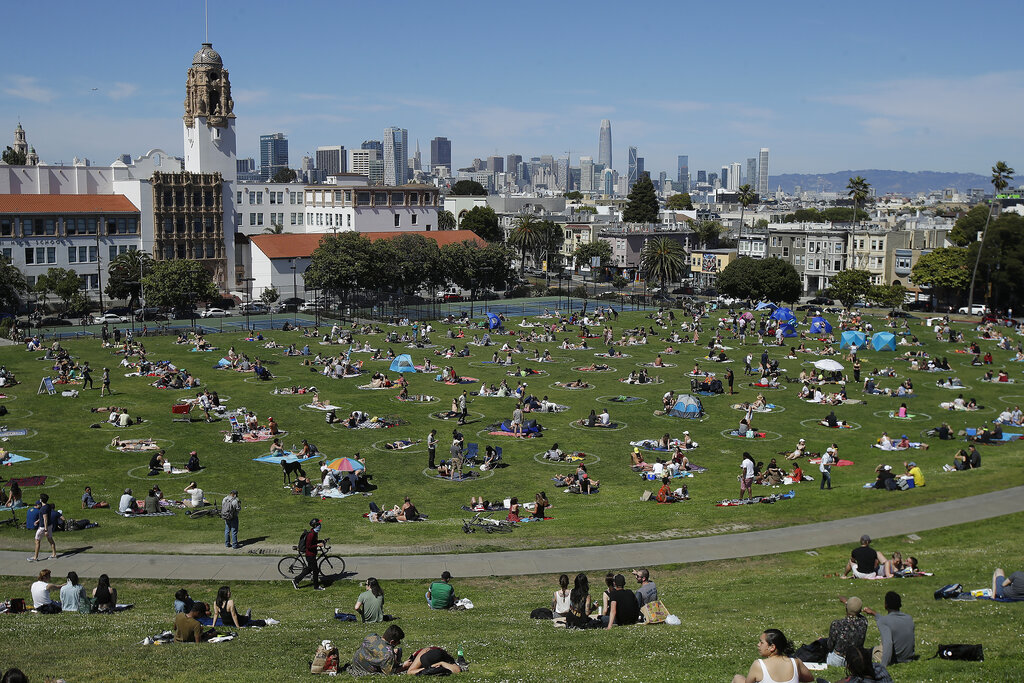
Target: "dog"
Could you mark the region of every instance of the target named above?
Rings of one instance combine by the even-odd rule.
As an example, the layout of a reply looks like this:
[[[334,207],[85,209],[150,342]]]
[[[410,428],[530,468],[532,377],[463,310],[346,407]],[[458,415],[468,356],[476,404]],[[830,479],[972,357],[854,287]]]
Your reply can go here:
[[[283,471],[284,485],[290,485],[292,474],[297,474],[301,467],[301,462],[292,462],[290,463],[283,459],[282,458],[281,465]]]

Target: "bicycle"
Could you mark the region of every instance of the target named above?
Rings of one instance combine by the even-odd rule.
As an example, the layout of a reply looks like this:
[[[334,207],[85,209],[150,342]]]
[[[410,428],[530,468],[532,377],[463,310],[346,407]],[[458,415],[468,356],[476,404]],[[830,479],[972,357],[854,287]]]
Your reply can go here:
[[[329,538],[325,538],[322,545],[318,548],[318,556],[317,560],[320,576],[335,576],[344,574],[346,565],[344,559],[337,555],[330,555]],[[285,578],[291,580],[295,578],[305,569],[306,565],[304,554],[296,545],[291,548],[297,552],[294,556],[288,556],[281,559],[278,564],[279,573]]]
[[[482,530],[489,534],[494,533],[510,533],[516,528],[516,524],[506,519],[495,519],[490,516],[494,513],[489,513],[478,512],[471,520],[464,520],[463,529],[464,533],[472,533],[478,530]]]

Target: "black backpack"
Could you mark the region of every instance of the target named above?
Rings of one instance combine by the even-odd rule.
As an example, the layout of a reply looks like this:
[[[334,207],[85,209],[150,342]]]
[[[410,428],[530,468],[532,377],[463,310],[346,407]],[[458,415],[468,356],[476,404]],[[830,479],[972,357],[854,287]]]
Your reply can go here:
[[[309,530],[306,530],[301,533],[300,538],[297,545],[297,549],[300,553],[305,554],[306,548],[306,541],[307,537],[310,532]]]

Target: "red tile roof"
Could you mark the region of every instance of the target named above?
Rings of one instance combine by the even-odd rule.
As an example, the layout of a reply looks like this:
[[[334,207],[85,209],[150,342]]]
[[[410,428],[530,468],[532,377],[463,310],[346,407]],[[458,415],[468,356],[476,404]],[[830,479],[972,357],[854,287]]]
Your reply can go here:
[[[123,195],[81,195],[59,194],[2,194],[0,198],[0,213],[18,213],[22,214],[35,213],[94,213],[127,212],[136,213],[140,211]]]
[[[317,247],[323,238],[334,233],[315,233],[293,234],[264,234],[254,235],[249,238],[255,246],[270,259],[289,258],[308,258]],[[361,233],[370,240],[388,239],[407,234],[420,235],[433,240],[440,246],[467,240],[475,241],[482,247],[487,243],[470,230],[448,230],[446,231],[414,231],[368,232]]]

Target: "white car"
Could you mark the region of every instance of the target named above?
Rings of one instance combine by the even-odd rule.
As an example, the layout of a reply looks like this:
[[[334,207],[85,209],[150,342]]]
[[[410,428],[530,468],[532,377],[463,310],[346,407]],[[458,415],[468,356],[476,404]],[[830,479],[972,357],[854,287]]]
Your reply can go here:
[[[96,324],[112,323],[115,324],[123,324],[128,322],[127,318],[123,316],[111,313],[104,313],[104,314],[94,319]]]
[[[969,311],[967,306],[960,307],[958,310],[958,313],[963,314],[969,314],[980,315],[984,314],[988,312],[986,306],[982,304],[974,304]]]
[[[227,317],[232,314],[220,308],[208,308],[200,313],[200,318]]]

